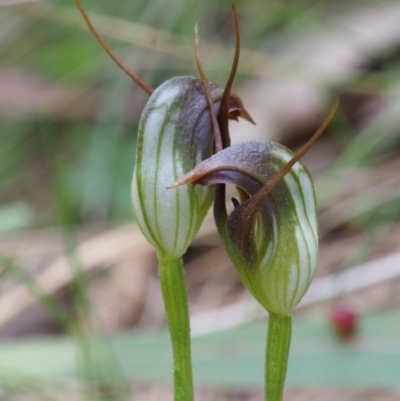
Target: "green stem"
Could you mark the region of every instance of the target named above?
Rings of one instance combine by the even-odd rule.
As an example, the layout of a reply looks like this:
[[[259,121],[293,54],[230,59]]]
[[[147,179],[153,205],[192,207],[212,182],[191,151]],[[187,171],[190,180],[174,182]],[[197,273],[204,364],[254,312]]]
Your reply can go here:
[[[282,401],[287,368],[291,337],[291,333],[292,321],[290,316],[280,316],[274,313],[269,313],[268,329],[266,353],[265,382],[265,401]]]
[[[170,260],[159,258],[159,275],[166,313],[167,321],[170,333],[173,351],[174,367],[174,401],[193,401],[193,389],[192,370],[190,340],[190,325],[186,286],[182,259]]]

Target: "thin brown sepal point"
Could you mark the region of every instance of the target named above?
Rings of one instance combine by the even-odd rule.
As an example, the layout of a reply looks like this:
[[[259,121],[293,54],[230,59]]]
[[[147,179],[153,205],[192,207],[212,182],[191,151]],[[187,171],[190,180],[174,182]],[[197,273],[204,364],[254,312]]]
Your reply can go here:
[[[223,144],[217,118],[215,112],[208,85],[204,70],[201,64],[200,57],[200,46],[199,42],[200,42],[199,38],[198,25],[196,24],[194,29],[195,31],[195,40],[196,60],[197,66],[201,79],[209,108],[211,117],[215,141],[215,149],[217,153],[223,149]]]
[[[116,56],[110,48],[105,42],[95,28],[79,0],[74,0],[74,2],[86,23],[89,29],[95,37],[98,42],[105,51],[109,56],[118,66],[122,70],[145,92],[150,96],[153,92],[153,89],[146,84],[132,71]]]
[[[165,188],[168,189],[174,189],[187,184],[191,183],[190,181],[182,179],[181,179],[177,181],[171,185]]]
[[[231,92],[232,85],[235,78],[240,56],[240,36],[239,25],[236,11],[234,3],[231,7],[235,33],[235,51],[234,58],[229,76],[222,99],[218,117],[223,143],[224,148],[230,146],[230,140],[228,123],[229,107]]]
[[[324,131],[331,120],[339,104],[339,98],[336,98],[328,114],[320,126],[314,134],[309,140],[293,157],[271,180],[266,183],[256,195],[252,199],[248,209],[250,214],[256,215],[254,214],[258,209],[261,203],[270,192],[279,182],[291,169],[297,161],[299,161],[315,143]]]

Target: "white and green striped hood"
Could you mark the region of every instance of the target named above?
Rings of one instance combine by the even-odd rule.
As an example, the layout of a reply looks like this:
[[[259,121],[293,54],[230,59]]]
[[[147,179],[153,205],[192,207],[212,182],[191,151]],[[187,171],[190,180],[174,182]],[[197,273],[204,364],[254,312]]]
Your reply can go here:
[[[201,163],[196,168],[177,183],[178,186],[187,183],[207,185],[231,183],[244,190],[242,201],[228,217],[225,205],[225,185],[217,185],[214,214],[219,231],[227,251],[243,282],[256,299],[269,311],[284,316],[290,315],[307,290],[315,272],[318,255],[318,244],[317,221],[314,191],[310,175],[302,163],[298,161],[292,168],[278,183],[256,209],[252,205],[252,197],[283,168],[293,156],[292,152],[281,144],[262,141],[258,142],[245,142],[227,148]]]
[[[213,199],[214,190],[210,187],[192,187],[188,186],[173,190],[166,188],[194,168],[196,164],[212,155],[214,140],[210,115],[201,80],[193,77],[176,77],[167,81],[155,90],[143,111],[139,125],[136,163],[132,185],[132,201],[135,218],[143,233],[151,244],[155,247],[161,257],[175,258],[182,256],[193,239]],[[218,110],[223,89],[209,82],[209,91],[216,110]]]

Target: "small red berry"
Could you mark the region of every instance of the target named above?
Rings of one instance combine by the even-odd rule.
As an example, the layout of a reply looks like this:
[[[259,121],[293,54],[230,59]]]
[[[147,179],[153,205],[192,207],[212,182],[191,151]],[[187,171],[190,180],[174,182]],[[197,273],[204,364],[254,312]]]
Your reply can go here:
[[[357,330],[357,315],[352,309],[345,305],[336,303],[331,306],[329,313],[330,321],[336,333],[342,338],[349,338],[354,336]]]

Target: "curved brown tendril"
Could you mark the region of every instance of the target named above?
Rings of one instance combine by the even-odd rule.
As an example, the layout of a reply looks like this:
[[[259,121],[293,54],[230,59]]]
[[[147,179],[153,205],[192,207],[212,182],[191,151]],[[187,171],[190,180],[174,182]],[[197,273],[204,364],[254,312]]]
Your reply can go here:
[[[247,210],[250,216],[255,215],[263,201],[270,192],[279,182],[291,169],[297,161],[301,159],[314,144],[324,131],[327,126],[331,120],[339,104],[339,100],[340,99],[336,98],[328,114],[320,126],[314,134],[309,140],[293,157],[270,181],[268,181],[252,199],[249,204]]]
[[[235,6],[233,3],[231,7],[235,31],[235,53],[229,78],[228,79],[222,99],[220,109],[218,115],[218,120],[221,131],[222,139],[224,148],[230,146],[230,141],[228,123],[229,106],[231,89],[236,73],[239,61],[240,53],[240,36],[239,25]]]
[[[132,71],[118,58],[104,41],[90,20],[87,14],[79,0],[74,0],[74,2],[80,12],[86,23],[89,29],[95,37],[101,46],[115,63],[117,64],[119,68],[125,72],[140,88],[150,96],[153,92],[153,89],[146,84]]]
[[[195,28],[195,40],[196,58],[196,62],[197,66],[201,79],[204,88],[205,94],[210,111],[215,141],[215,147],[217,153],[223,149],[223,144],[219,127],[213,104],[210,93],[205,74],[201,64],[200,57],[200,51],[198,26],[196,23]]]

